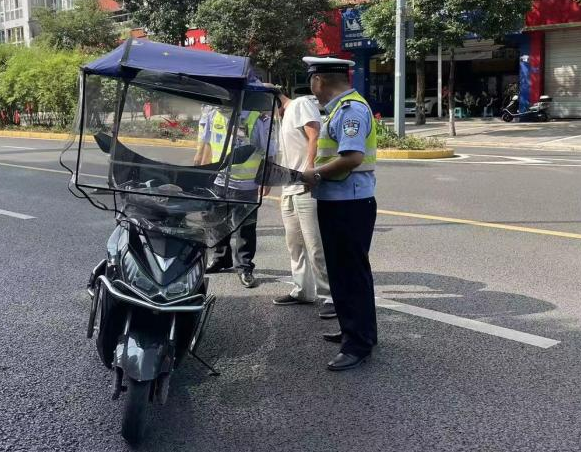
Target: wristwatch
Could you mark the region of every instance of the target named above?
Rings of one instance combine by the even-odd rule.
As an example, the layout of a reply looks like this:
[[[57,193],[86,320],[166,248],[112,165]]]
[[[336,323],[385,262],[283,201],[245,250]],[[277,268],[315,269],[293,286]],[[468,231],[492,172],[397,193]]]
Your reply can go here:
[[[319,184],[321,182],[322,178],[321,174],[319,172],[315,172],[313,176],[316,184]]]

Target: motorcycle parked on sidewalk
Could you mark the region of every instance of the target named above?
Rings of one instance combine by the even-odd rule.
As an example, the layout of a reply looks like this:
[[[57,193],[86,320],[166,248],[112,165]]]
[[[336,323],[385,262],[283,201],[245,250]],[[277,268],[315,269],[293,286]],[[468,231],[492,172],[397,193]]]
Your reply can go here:
[[[107,256],[92,271],[88,285],[91,302],[87,332],[87,338],[95,337],[99,358],[112,375],[112,399],[117,399],[125,392],[121,435],[131,444],[138,444],[144,436],[148,402],[167,403],[171,375],[188,353],[214,371],[196,352],[209,321],[216,298],[209,290],[209,279],[205,277],[206,250],[237,230],[262,202],[262,191],[257,189],[256,200],[235,200],[228,189],[234,165],[243,165],[253,156],[262,158],[260,166],[245,166],[246,172],[255,167],[257,184],[263,185],[268,172],[265,153],[249,143],[248,127],[241,127],[241,112],[256,112],[274,119],[268,123],[271,131],[277,114],[275,90],[262,87],[253,74],[247,58],[198,51],[131,38],[115,50],[80,69],[80,102],[76,132],[61,157],[61,163],[68,169],[67,159],[72,158],[70,190],[76,195],[87,199],[96,207],[114,212],[117,226],[107,242]],[[194,166],[194,153],[206,152],[196,129],[188,128],[178,142],[158,132],[167,118],[190,118],[209,108],[221,114],[222,121],[214,126],[215,142],[222,143],[220,158]],[[156,113],[148,119],[139,114],[143,102],[151,102]],[[94,122],[95,113],[106,121]]]
[[[516,117],[522,122],[528,121],[535,122],[546,122],[550,120],[549,110],[552,102],[552,98],[548,96],[544,95],[540,97],[539,102],[537,102],[528,108],[525,112],[519,113],[519,98],[516,94],[512,98],[510,103],[502,110],[501,117],[504,122],[512,122]]]

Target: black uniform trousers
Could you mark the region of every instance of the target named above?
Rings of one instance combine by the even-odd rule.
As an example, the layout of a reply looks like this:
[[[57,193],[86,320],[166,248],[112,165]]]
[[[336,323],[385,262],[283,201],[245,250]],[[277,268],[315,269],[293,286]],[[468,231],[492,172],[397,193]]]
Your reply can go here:
[[[337,201],[318,201],[318,218],[331,292],[343,337],[341,352],[363,357],[370,353],[373,346],[377,344],[377,328],[373,279],[369,258],[369,254],[377,213],[377,205],[374,197],[364,199]]]
[[[255,256],[257,243],[256,230],[258,213],[256,208],[253,211],[238,230],[233,234],[221,240],[216,246],[214,250],[213,259],[219,261],[226,267],[235,266],[239,271],[248,270],[252,271],[255,266],[253,260]],[[256,203],[258,195],[257,189],[249,190],[240,190],[228,189],[228,198]],[[231,237],[235,238],[235,245],[234,254],[231,245]]]

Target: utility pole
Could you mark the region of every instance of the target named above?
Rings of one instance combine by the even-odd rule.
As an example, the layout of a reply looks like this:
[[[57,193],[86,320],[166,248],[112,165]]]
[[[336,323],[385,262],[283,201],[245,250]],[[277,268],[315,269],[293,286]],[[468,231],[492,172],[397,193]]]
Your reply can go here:
[[[405,75],[406,63],[405,40],[405,7],[406,0],[397,0],[396,9],[396,33],[395,56],[395,93],[394,116],[394,128],[397,135],[401,137],[405,137]]]
[[[438,46],[438,60],[437,64],[438,68],[438,88],[437,86],[438,92],[437,94],[438,98],[438,118],[442,118],[443,114],[443,104],[442,91],[443,87],[442,72],[442,46],[440,43]]]

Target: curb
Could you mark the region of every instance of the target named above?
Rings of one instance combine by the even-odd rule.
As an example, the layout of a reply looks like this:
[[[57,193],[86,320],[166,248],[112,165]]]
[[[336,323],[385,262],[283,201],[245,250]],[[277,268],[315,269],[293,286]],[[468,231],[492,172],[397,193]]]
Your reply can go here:
[[[122,142],[131,144],[152,145],[161,145],[167,147],[197,147],[197,141],[189,140],[180,140],[172,141],[165,139],[126,137],[121,136],[119,138]],[[38,132],[16,131],[6,131],[0,130],[0,137],[13,138],[23,138],[67,141],[71,138],[72,134],[62,133]]]
[[[0,137],[15,138],[32,138],[37,139],[60,140],[67,140],[72,135],[64,133],[38,132],[18,131],[0,130]]]
[[[454,157],[454,149],[438,149],[416,150],[383,149],[377,150],[377,157],[380,159],[438,159]]]

